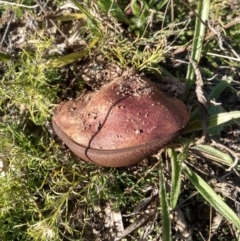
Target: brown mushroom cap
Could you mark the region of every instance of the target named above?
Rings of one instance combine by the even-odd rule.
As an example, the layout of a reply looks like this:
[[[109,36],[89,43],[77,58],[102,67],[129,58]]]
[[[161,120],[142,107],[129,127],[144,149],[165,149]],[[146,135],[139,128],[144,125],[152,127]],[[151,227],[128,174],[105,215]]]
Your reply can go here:
[[[53,128],[57,134],[75,154],[87,161],[90,161],[105,166],[113,167],[130,165],[157,151],[173,138],[178,135],[185,126],[189,119],[189,115],[185,106],[180,100],[168,97],[152,82],[146,78],[140,77],[132,81],[125,77],[120,77],[106,85],[99,91],[83,95],[75,100],[62,103],[54,109],[53,124]]]

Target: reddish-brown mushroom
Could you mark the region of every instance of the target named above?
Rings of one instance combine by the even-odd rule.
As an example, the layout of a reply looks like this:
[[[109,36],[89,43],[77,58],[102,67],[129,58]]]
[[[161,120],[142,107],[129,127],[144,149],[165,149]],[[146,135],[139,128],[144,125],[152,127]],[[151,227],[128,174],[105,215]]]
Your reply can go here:
[[[104,86],[98,91],[91,93],[85,94],[74,100],[62,103],[54,109],[53,123],[53,127],[56,133],[73,152],[82,159],[104,166],[111,167],[117,167],[130,165],[135,163],[156,152],[174,138],[182,131],[189,119],[189,115],[185,105],[178,99],[166,96],[155,84],[143,76],[133,80],[126,77],[119,77]]]

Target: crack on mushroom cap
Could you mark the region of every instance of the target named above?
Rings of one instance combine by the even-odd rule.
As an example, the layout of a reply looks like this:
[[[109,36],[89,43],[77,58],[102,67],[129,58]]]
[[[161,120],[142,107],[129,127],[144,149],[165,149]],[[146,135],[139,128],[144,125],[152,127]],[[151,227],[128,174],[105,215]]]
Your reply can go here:
[[[55,110],[54,121],[64,133],[81,146],[85,146],[89,148],[96,149],[112,150],[142,144],[155,139],[165,139],[168,135],[170,136],[177,132],[185,126],[189,118],[185,105],[180,100],[173,98],[169,98],[156,87],[156,85],[146,78],[138,75],[129,77],[121,77],[104,86],[101,90],[81,96],[77,99],[63,104]],[[118,108],[122,106],[125,108]]]

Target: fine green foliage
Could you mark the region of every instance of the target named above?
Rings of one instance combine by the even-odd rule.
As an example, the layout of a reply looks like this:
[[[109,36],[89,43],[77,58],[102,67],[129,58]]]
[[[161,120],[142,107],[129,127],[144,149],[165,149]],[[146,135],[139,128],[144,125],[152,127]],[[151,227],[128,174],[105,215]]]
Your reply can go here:
[[[43,50],[48,47],[50,43],[49,41],[43,41],[36,39],[32,39],[35,43],[35,48],[34,52],[29,52],[24,49],[16,63],[9,62],[7,63],[8,71],[3,77],[0,83],[0,93],[1,97],[0,102],[0,109],[7,114],[11,110],[21,114],[17,117],[26,116],[37,125],[43,124],[49,118],[51,109],[56,98],[57,88],[55,84],[51,84],[59,77],[58,71],[53,69],[48,69],[48,66],[43,61]]]

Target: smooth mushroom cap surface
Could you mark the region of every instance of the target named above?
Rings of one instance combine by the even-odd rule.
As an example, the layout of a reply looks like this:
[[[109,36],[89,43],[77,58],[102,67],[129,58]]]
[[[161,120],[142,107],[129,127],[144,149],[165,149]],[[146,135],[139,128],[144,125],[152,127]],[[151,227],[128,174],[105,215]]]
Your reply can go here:
[[[100,165],[113,167],[130,165],[157,151],[180,133],[187,123],[189,119],[189,114],[185,105],[178,99],[166,96],[155,84],[146,78],[140,77],[133,80],[123,77],[119,77],[103,87],[98,91],[82,95],[75,100],[65,102],[56,107],[54,111],[53,122],[53,127],[56,133],[76,155],[87,161],[91,161]]]

